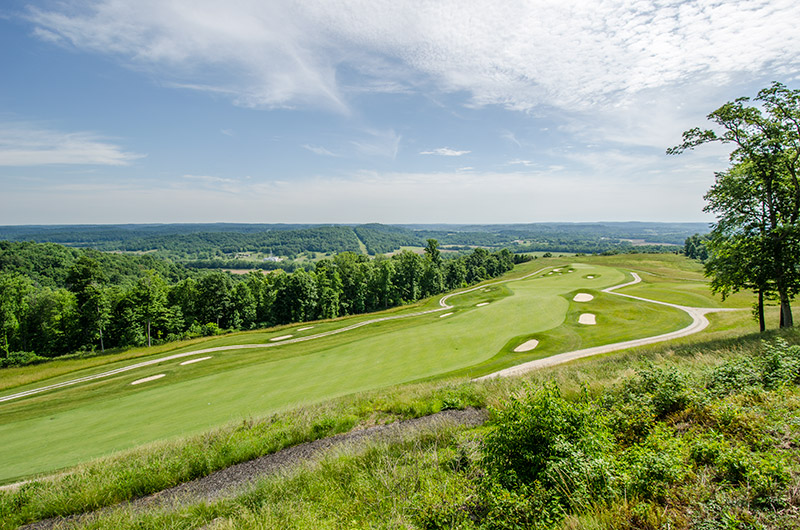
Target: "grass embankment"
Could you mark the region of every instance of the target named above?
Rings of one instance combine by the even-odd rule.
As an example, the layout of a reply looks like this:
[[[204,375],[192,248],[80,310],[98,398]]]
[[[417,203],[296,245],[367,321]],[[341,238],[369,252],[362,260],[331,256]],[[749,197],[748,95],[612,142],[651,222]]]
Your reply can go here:
[[[2,529],[50,515],[78,512],[153,491],[224,466],[225,462],[351,428],[434,412],[446,407],[487,406],[496,410],[488,427],[466,431],[454,429],[420,432],[398,440],[330,455],[319,464],[303,466],[286,476],[266,478],[252,492],[229,500],[148,511],[116,509],[85,523],[87,528],[193,528],[209,524],[211,528],[450,528],[662,528],[795,528],[800,500],[798,481],[800,474],[800,348],[764,348],[758,335],[674,347],[651,347],[546,369],[522,378],[481,382],[435,382],[395,387],[234,426],[177,443],[159,444],[79,468],[70,475],[28,485],[15,492],[0,494]],[[796,332],[783,334],[789,341],[800,342]]]
[[[450,299],[452,315],[440,319],[441,312],[375,323],[348,332],[297,343],[274,343],[273,347],[215,352],[205,361],[181,366],[183,358],[0,404],[0,441],[5,449],[0,455],[0,481],[10,481],[61,468],[153,441],[201,432],[223,424],[345,395],[460,371],[476,375],[551,353],[662,333],[683,327],[688,318],[677,310],[599,293],[602,288],[625,282],[626,274],[617,268],[560,262],[560,271],[502,283],[491,283]],[[264,331],[234,334],[161,351],[171,354],[237,344],[271,344],[270,339],[287,335],[300,338],[386,315],[381,314],[289,326]],[[87,363],[86,367],[37,383],[6,390],[4,394],[115,368],[131,361],[112,358],[106,366]],[[541,338],[539,350],[523,355],[509,353],[514,346],[533,336]],[[436,298],[412,307],[398,309],[387,314],[397,316],[440,307]],[[514,271],[509,279],[521,278],[542,267],[541,263],[528,263]],[[597,326],[585,326],[575,323],[581,311],[597,313]],[[578,304],[570,300],[579,289],[596,293],[594,301]],[[164,373],[161,379],[132,387],[132,381]],[[136,361],[157,358],[153,355],[138,357]]]

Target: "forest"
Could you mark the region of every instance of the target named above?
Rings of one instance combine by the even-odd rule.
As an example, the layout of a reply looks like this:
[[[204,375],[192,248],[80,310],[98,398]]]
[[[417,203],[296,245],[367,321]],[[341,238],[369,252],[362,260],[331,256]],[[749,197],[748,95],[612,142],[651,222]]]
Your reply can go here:
[[[290,273],[254,271],[240,277],[223,271],[197,271],[149,255],[133,256],[70,248],[50,243],[0,242],[0,362],[4,366],[24,364],[73,353],[143,345],[218,334],[226,330],[242,330],[370,312],[400,305],[500,275],[527,258],[504,249],[493,253],[481,247],[458,257],[444,258],[435,239],[427,240],[424,255],[403,251],[391,257],[379,256],[373,259],[363,254],[347,251],[315,263],[311,271],[301,267]]]
[[[372,256],[394,252],[404,247],[425,247],[427,239],[436,239],[444,249],[459,251],[481,246],[493,249],[509,248],[513,252],[619,253],[634,250],[641,252],[673,252],[692,234],[707,232],[708,226],[701,223],[547,223],[504,225],[385,225],[376,223],[360,225],[298,225],[216,224],[60,226],[0,226],[0,240],[50,242],[107,251],[133,253],[150,253],[186,264],[208,268],[260,268],[294,270],[301,255],[333,254],[341,252],[365,252]],[[268,262],[241,254],[255,253],[286,258],[280,262]]]

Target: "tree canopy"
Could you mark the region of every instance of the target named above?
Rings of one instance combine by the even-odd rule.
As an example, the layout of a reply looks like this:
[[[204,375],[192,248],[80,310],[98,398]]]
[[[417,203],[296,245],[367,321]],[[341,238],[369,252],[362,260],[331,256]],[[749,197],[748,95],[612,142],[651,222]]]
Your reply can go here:
[[[777,82],[759,92],[753,100],[743,97],[727,103],[707,116],[719,130],[694,128],[684,132],[682,144],[667,150],[668,154],[678,154],[707,143],[718,142],[731,145],[733,149],[730,155],[731,167],[716,174],[714,184],[705,197],[708,203],[705,209],[718,215],[708,245],[711,255],[706,263],[707,273],[713,277],[712,287],[723,294],[743,288],[754,289],[759,293],[759,313],[763,315],[763,295],[780,301],[780,327],[793,326],[791,301],[800,289],[800,231],[797,226],[800,215],[800,186],[797,173],[800,154],[800,91],[790,89]]]

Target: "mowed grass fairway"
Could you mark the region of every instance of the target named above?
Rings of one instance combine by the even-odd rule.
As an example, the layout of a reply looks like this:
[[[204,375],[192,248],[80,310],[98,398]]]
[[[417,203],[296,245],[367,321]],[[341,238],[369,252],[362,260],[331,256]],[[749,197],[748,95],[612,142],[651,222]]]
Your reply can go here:
[[[566,351],[664,333],[685,327],[692,319],[677,309],[618,297],[600,290],[632,279],[619,263],[606,267],[601,259],[567,259],[538,260],[519,266],[507,278],[449,298],[452,309],[376,323],[342,333],[302,342],[251,349],[220,351],[169,361],[104,378],[0,404],[0,482],[8,482],[66,467],[112,452],[163,439],[201,432],[222,424],[356,392],[423,379],[454,375],[478,376],[518,363]],[[94,358],[83,367],[78,362],[49,379],[35,380],[35,367],[15,373],[23,385],[3,388],[2,396],[177,353],[229,345],[270,343],[270,338],[308,336],[387,315],[406,315],[440,307],[438,297],[421,304],[378,314],[229,335],[167,349],[161,347],[156,354],[98,364]],[[720,304],[710,294],[697,271],[683,271],[666,262],[659,277],[683,287],[686,296],[678,303],[710,307]],[[650,291],[637,286],[628,288],[631,294],[658,299],[672,292],[645,278]],[[513,348],[532,337],[541,341],[535,351],[513,354]],[[596,314],[596,326],[577,324],[580,313]],[[571,301],[577,292],[593,294],[590,302]],[[163,373],[163,378],[133,386],[130,382]],[[556,264],[542,273],[516,280],[539,269],[545,264]],[[208,360],[181,366],[182,361],[209,356]]]

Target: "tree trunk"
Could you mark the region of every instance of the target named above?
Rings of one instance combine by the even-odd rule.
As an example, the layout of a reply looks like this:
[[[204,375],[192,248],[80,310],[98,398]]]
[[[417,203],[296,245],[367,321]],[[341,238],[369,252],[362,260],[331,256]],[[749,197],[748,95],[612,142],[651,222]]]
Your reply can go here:
[[[758,305],[757,309],[759,324],[759,329],[761,333],[765,332],[765,327],[764,304],[764,294],[762,290],[759,290],[758,295]]]
[[[790,301],[788,297],[785,293],[782,293],[780,297],[780,328],[793,327],[793,318],[791,310]]]
[[[147,344],[149,348],[151,345],[151,323],[149,318],[147,321]]]
[[[103,335],[103,331],[102,326],[99,331],[100,331],[100,338],[101,348],[101,352],[104,353],[104,348]]]

